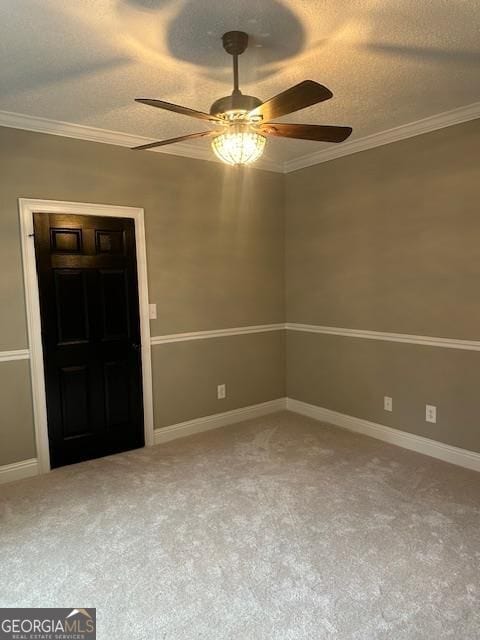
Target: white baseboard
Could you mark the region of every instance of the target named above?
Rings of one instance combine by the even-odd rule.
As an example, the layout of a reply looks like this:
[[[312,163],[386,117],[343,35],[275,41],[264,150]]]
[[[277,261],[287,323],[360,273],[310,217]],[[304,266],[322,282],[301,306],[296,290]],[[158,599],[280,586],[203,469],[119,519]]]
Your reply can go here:
[[[154,444],[158,444],[197,433],[217,428],[286,409],[286,398],[278,399],[225,412],[203,417],[161,428],[155,429],[154,434]],[[40,471],[37,458],[33,458],[5,465],[0,466],[0,484],[6,483],[38,475]]]
[[[10,464],[1,466],[0,467],[0,484],[2,484],[34,476],[39,473],[39,468],[37,458],[33,458]]]
[[[294,412],[343,428],[356,432],[408,449],[460,466],[480,472],[480,453],[475,452],[453,446],[400,430],[351,416],[293,399],[287,398],[287,409]]]
[[[459,448],[393,428],[289,398],[280,398],[275,400],[203,417],[157,429],[154,432],[154,445],[159,444],[205,431],[211,430],[286,409],[312,418],[324,422],[359,433],[451,463],[480,472],[480,453]],[[34,476],[39,473],[39,466],[36,458],[0,466],[0,484]]]
[[[214,429],[257,417],[286,409],[286,398],[281,398],[274,400],[262,403],[211,415],[172,425],[155,429],[154,434],[154,444],[159,444],[205,431]]]

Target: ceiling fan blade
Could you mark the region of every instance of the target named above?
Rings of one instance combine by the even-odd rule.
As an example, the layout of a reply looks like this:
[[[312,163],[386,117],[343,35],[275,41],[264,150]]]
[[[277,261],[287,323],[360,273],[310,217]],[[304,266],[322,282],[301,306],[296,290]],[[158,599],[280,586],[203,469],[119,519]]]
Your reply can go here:
[[[171,144],[191,139],[198,138],[215,134],[215,132],[211,131],[205,131],[203,132],[195,133],[161,141],[150,143],[135,147],[131,150],[145,150],[157,147]]]
[[[286,115],[332,98],[333,94],[328,88],[312,80],[305,80],[268,100],[248,113],[250,117],[262,116],[264,122]]]
[[[342,142],[348,138],[352,132],[352,127],[320,125],[312,125],[281,123],[268,123],[259,126],[260,133],[275,136],[307,140],[338,143]]]
[[[216,121],[220,120],[216,116],[182,106],[156,99],[136,98],[135,101],[150,106],[170,111],[203,120],[212,121]]]

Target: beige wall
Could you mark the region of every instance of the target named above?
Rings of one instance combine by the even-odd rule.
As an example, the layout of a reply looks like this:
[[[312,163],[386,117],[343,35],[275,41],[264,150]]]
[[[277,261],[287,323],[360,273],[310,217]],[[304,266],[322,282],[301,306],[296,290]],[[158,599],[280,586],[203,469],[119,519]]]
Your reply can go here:
[[[480,340],[480,163],[480,119],[332,161],[289,174],[286,180],[286,284],[287,318],[290,322],[454,338]],[[480,353],[347,338],[288,332],[288,395],[294,398],[471,449],[480,450],[480,405],[477,399]],[[424,420],[425,403],[438,405],[438,424],[429,426]],[[390,414],[383,411],[383,395],[393,396],[394,412]]]
[[[166,344],[153,348],[154,390],[154,408],[157,426],[161,427],[217,412],[221,412],[285,396],[285,336],[282,330],[261,334],[261,333]],[[227,398],[219,402],[216,398],[216,387],[219,382],[226,384]],[[189,396],[188,402],[184,396],[187,388]]]
[[[479,406],[478,384],[479,380],[480,354],[477,352],[381,341],[290,331],[287,338],[288,378],[288,395],[292,398],[423,436],[471,450],[480,450]],[[427,403],[437,405],[437,424],[425,423],[425,407]],[[383,411],[383,395],[393,397],[393,413]]]
[[[12,462],[30,459],[35,457],[35,440],[33,426],[32,399],[31,393],[29,363],[26,359],[0,363],[0,465]]]
[[[122,148],[9,129],[0,129],[0,351],[27,348],[17,205],[18,196],[145,207],[150,298],[158,304],[158,319],[151,324],[152,335],[280,322],[286,318],[291,322],[479,340],[480,300],[477,294],[480,258],[479,172],[480,120],[332,161],[284,176],[257,170],[235,171],[218,164],[152,153],[134,153]],[[287,332],[288,396],[474,450],[480,450],[476,381],[480,353],[293,332]],[[157,427],[285,396],[285,337],[283,332],[266,333],[153,346],[155,423]],[[0,362],[0,465],[34,456],[34,445],[28,362]],[[424,404],[438,405],[438,423],[432,426],[424,422]],[[215,385],[226,382],[229,396],[223,401],[216,400]],[[393,414],[382,411],[383,395],[394,396]]]
[[[284,318],[284,281],[283,176],[271,172],[254,170],[237,171],[219,164],[154,153],[136,153],[123,148],[4,128],[0,132],[0,351],[27,348],[27,343],[17,201],[19,197],[63,200],[144,207],[145,213],[150,301],[158,304],[158,319],[151,323],[151,335],[281,322]],[[183,343],[153,347],[156,427],[186,419],[284,396],[284,376],[272,370],[270,362],[277,363],[283,359],[283,340],[268,334],[244,336],[239,348],[225,347],[220,358],[215,340]],[[1,414],[0,439],[0,465],[32,457],[33,427],[28,389],[28,365],[21,363],[0,363]],[[229,387],[229,398],[221,403],[215,396],[216,384],[222,383],[227,370],[234,370]],[[269,363],[254,363],[252,356],[256,351],[260,360],[268,357]],[[171,393],[172,380],[181,393]],[[196,367],[195,378],[187,365]]]

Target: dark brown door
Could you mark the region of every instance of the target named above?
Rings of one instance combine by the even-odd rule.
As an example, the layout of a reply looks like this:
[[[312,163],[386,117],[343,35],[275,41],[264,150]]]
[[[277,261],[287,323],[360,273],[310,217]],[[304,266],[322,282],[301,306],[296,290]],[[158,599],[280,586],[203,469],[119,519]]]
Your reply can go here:
[[[134,220],[91,216],[34,213],[34,234],[39,285],[51,466],[55,467],[134,448],[144,446],[139,309]]]

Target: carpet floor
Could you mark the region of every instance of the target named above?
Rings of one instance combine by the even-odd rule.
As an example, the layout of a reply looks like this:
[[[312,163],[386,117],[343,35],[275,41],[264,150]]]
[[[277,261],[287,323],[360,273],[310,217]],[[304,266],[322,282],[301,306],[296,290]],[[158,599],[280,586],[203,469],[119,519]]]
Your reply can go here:
[[[286,412],[282,412],[165,444],[59,469],[45,476],[23,480],[0,487],[0,607],[96,607],[99,640],[323,640],[428,640],[448,638],[471,640],[480,639],[480,474]]]

